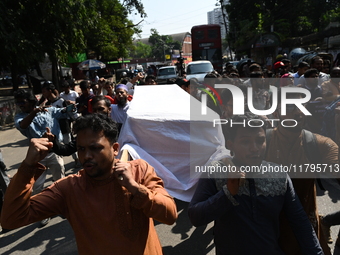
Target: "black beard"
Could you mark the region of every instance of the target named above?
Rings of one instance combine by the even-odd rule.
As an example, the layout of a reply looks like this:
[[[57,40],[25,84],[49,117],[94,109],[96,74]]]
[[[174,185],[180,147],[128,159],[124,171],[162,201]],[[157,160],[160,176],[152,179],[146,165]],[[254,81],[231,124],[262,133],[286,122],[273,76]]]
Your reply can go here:
[[[127,104],[127,99],[125,98],[126,99],[117,100],[117,105],[121,107],[124,106],[125,106],[126,102]]]

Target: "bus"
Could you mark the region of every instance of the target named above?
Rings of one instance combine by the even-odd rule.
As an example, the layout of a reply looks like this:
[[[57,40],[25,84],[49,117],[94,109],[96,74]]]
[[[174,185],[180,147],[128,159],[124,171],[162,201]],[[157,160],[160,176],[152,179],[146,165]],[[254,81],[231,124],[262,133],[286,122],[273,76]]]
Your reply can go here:
[[[221,29],[220,25],[216,24],[212,24],[208,25],[201,25],[192,27],[191,31],[192,39],[192,61],[201,60],[209,60],[213,65],[215,70],[221,73],[223,68],[222,51],[221,33]]]

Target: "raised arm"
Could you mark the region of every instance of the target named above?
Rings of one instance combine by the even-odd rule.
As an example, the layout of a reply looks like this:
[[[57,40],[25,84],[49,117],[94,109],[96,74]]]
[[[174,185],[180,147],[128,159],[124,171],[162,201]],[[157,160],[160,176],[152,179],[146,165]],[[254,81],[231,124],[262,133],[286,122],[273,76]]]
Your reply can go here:
[[[36,108],[35,108],[25,117],[20,121],[19,125],[21,129],[27,129],[35,117],[37,113],[41,112],[45,112],[48,110],[44,107],[38,107]]]
[[[52,147],[52,143],[46,138],[40,138],[38,139],[31,139],[30,145],[25,159],[20,166],[17,173],[14,176],[7,189],[1,215],[1,224],[3,228],[10,229],[17,228],[49,217],[54,214],[50,211],[46,209],[51,207],[50,206],[41,202],[38,198],[40,194],[31,197],[32,189],[35,181],[46,168],[38,162],[44,158]],[[53,202],[53,198],[49,201]]]
[[[55,135],[52,134],[50,128],[47,127],[46,130],[45,135],[44,133],[43,137],[48,138],[50,142],[53,142],[53,146],[52,150],[58,155],[63,156],[69,156],[76,152],[77,151],[76,140],[74,139],[70,141],[71,142],[67,144],[63,144],[57,139],[55,139]]]
[[[157,176],[152,166],[142,160],[136,160],[128,162],[117,162],[115,169],[115,173],[121,185],[131,192],[132,197],[130,202],[131,206],[144,211],[144,214],[149,217],[166,224],[173,224],[177,218],[177,210],[175,202],[165,189],[162,179]]]

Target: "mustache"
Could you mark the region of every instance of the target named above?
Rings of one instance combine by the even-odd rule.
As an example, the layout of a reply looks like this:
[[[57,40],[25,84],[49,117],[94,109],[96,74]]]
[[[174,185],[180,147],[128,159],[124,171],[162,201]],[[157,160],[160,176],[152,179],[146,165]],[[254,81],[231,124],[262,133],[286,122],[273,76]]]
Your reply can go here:
[[[83,166],[87,164],[97,165],[97,163],[90,160],[88,160],[82,163]]]

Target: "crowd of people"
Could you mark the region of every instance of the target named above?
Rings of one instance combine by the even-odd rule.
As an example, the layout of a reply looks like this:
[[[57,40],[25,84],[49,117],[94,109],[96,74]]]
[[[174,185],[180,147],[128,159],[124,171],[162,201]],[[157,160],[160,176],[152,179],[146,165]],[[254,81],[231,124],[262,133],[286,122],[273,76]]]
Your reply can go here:
[[[301,166],[301,172],[308,173],[307,167],[311,165],[324,164],[331,167],[338,167],[339,163],[338,149],[340,132],[337,114],[337,107],[340,96],[340,66],[335,66],[328,71],[324,67],[324,60],[317,55],[308,63],[300,62],[295,73],[288,59],[283,59],[274,63],[270,71],[257,63],[247,62],[239,74],[238,70],[230,64],[226,65],[225,71],[222,75],[216,74],[207,75],[210,81],[205,80],[205,88],[210,84],[233,84],[242,90],[245,97],[246,114],[242,120],[239,115],[233,116],[233,96],[229,89],[210,91],[207,105],[212,109],[224,119],[233,120],[237,123],[249,123],[238,131],[228,129],[234,129],[232,125],[224,126],[225,132],[226,146],[233,156],[233,163],[238,166],[251,165],[257,165],[262,166],[266,164],[263,160],[283,166]],[[220,255],[230,250],[235,251],[238,245],[241,254],[252,254],[257,245],[268,247],[267,254],[298,254],[318,254],[312,251],[306,251],[298,237],[305,235],[296,233],[296,224],[286,209],[284,203],[276,222],[272,221],[271,229],[276,229],[269,236],[277,238],[281,252],[277,251],[276,242],[266,243],[270,238],[263,233],[270,233],[269,229],[261,230],[266,225],[260,217],[265,216],[268,221],[273,214],[268,213],[275,205],[264,205],[261,201],[263,195],[275,197],[275,189],[272,194],[266,189],[271,189],[272,185],[268,181],[264,184],[260,179],[250,177],[245,179],[245,184],[234,187],[228,178],[223,182],[217,179],[201,179],[189,209],[190,216],[194,225],[202,225],[214,220],[218,232],[215,237],[216,249]],[[330,250],[327,244],[333,242],[330,236],[330,226],[339,224],[339,212],[335,212],[329,215],[319,215],[316,200],[316,182],[319,176],[314,174],[302,176],[290,174],[293,190],[289,193],[297,196],[314,230],[324,254],[330,254]],[[293,104],[286,105],[286,111],[284,115],[281,108],[281,91],[283,87],[294,88],[304,88],[310,92],[311,98],[303,105],[312,114],[306,116],[299,107]],[[260,116],[248,116],[249,109],[264,110],[272,109],[273,98],[278,89],[278,103],[270,115]],[[249,230],[248,242],[255,236],[259,235],[257,242],[249,246],[242,246],[239,242],[246,235],[235,230],[242,224]],[[288,94],[288,99],[303,99],[305,94],[297,92]],[[262,128],[254,128],[255,122],[248,122],[262,119],[265,124]],[[260,212],[259,204],[264,206],[268,212]],[[288,184],[286,188],[282,190],[282,194],[291,188]],[[252,94],[247,94],[248,88],[252,88]],[[340,245],[339,236],[335,245]],[[328,178],[338,178],[338,174]],[[279,222],[279,229],[274,225]],[[269,120],[277,120],[276,124]],[[288,200],[296,201],[295,197]],[[259,160],[252,162],[248,159]],[[258,250],[265,249],[258,246]],[[261,223],[259,227],[255,225]]]
[[[51,216],[60,215],[69,220],[74,231],[80,254],[162,254],[162,248],[153,225],[153,219],[172,225],[177,218],[176,205],[173,199],[167,192],[162,179],[157,176],[155,169],[143,160],[123,161],[117,158],[120,149],[117,141],[137,86],[157,85],[157,78],[152,74],[137,73],[133,78],[122,77],[116,84],[99,77],[93,82],[86,80],[79,82],[80,96],[66,80],[59,92],[51,82],[45,82],[42,87],[42,96],[39,102],[30,90],[21,89],[15,92],[15,101],[21,112],[15,116],[15,126],[29,141],[28,153],[6,191],[1,218],[2,229],[13,229],[37,221],[46,226]],[[302,167],[301,172],[308,172],[306,168],[312,164],[323,164],[336,169],[339,165],[340,119],[337,114],[337,104],[340,99],[340,67],[325,68],[323,59],[317,55],[309,63],[302,62],[294,68],[285,57],[273,62],[267,61],[265,66],[249,61],[239,70],[227,63],[222,74],[215,72],[207,74],[202,84],[195,79],[187,80],[184,72],[182,77],[168,80],[168,84],[176,84],[195,100],[207,99],[207,106],[222,119],[247,124],[243,126],[222,125],[226,147],[231,153],[213,164],[223,165],[234,165],[239,169],[245,166],[273,167],[278,165]],[[298,176],[282,172],[264,175],[247,176],[243,171],[220,178],[212,176],[200,180],[189,207],[189,217],[194,227],[214,222],[214,240],[217,254],[331,254],[328,244],[332,242],[330,235],[330,226],[340,224],[340,211],[327,215],[319,215],[316,199],[316,187],[317,175]],[[287,104],[284,113],[281,104],[281,91],[283,87],[307,89],[312,97],[303,106],[312,114],[305,117],[301,108],[293,104]],[[234,115],[234,100],[232,92],[228,89],[217,88],[216,84],[227,84],[235,86],[243,92],[245,113],[241,115]],[[75,168],[83,168],[79,173],[65,176],[65,169],[62,156],[73,156]],[[275,93],[277,93],[277,107],[268,115],[259,116],[251,113],[250,109],[265,111],[273,108]],[[44,190],[47,169],[51,172],[54,184]],[[286,96],[290,99],[303,99],[304,95],[297,91]],[[340,236],[335,242],[340,248]],[[268,119],[279,120],[274,123]]]

